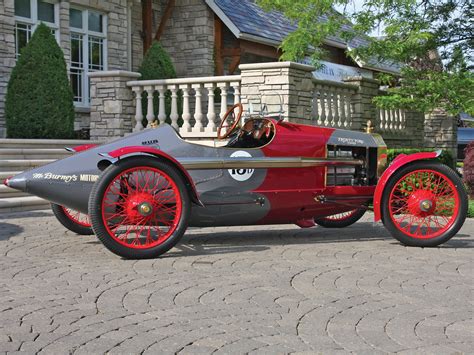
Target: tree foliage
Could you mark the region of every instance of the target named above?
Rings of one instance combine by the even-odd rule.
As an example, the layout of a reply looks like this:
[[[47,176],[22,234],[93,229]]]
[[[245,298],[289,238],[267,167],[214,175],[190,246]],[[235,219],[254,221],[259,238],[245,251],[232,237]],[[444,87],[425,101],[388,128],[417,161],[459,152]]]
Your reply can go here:
[[[322,45],[326,39],[336,36],[343,39],[348,43],[348,54],[364,62],[372,63],[376,61],[401,65],[401,75],[381,75],[379,79],[385,84],[390,84],[389,96],[376,98],[376,103],[384,108],[405,107],[425,111],[429,111],[435,108],[443,108],[454,114],[461,112],[474,113],[474,76],[472,71],[474,35],[473,16],[474,3],[469,0],[366,0],[361,7],[356,0],[256,0],[266,10],[278,10],[298,25],[297,30],[287,36],[281,46],[284,60],[300,60],[310,52],[316,65],[322,57]],[[355,37],[364,39],[365,45],[353,45]],[[376,37],[367,35],[378,31],[380,35]]]
[[[15,138],[72,138],[74,133],[74,116],[73,95],[68,78],[66,65],[63,53],[47,25],[40,24],[27,45],[22,51],[16,65],[13,70],[8,85],[5,106],[7,131],[8,137]]]

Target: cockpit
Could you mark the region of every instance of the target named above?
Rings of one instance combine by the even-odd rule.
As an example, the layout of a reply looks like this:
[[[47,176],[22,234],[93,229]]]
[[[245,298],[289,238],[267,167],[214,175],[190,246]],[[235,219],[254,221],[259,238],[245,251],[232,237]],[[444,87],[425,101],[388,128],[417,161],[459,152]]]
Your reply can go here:
[[[249,117],[241,128],[240,125],[242,114],[242,104],[236,104],[226,112],[217,131],[217,138],[220,139],[230,139],[229,140],[225,147],[230,148],[259,148],[264,146],[271,142],[275,134],[275,126],[272,119],[260,116]]]

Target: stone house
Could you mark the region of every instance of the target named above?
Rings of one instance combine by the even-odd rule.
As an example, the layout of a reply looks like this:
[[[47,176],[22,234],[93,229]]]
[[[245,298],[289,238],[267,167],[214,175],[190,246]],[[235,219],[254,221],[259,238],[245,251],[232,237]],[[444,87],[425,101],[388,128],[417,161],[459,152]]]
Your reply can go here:
[[[16,60],[40,21],[46,23],[52,30],[64,53],[70,75],[76,110],[76,130],[89,128],[90,122],[90,84],[89,73],[104,70],[138,70],[144,53],[154,39],[158,39],[171,56],[179,77],[198,77],[238,73],[239,64],[277,61],[280,54],[278,47],[284,37],[296,27],[278,12],[266,13],[257,6],[253,0],[112,0],[108,1],[88,0],[0,0],[0,101],[0,138],[5,136],[4,98],[9,77]],[[327,52],[326,67],[317,73],[324,79],[340,81],[342,75],[354,73],[369,77],[380,71],[395,72],[396,68],[378,63],[363,64],[346,55],[346,49],[363,44],[363,39],[356,39],[350,45],[337,38],[329,38],[325,44]]]

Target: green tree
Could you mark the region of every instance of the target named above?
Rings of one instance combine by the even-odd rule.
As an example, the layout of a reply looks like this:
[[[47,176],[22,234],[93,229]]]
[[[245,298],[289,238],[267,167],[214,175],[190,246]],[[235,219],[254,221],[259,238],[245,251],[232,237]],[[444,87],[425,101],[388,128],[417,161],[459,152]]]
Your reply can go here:
[[[176,71],[169,55],[158,41],[154,41],[146,53],[139,69],[141,76],[140,80],[152,80],[176,78]],[[168,118],[171,105],[171,93],[167,92],[165,95],[165,110]],[[156,116],[159,108],[159,96],[158,92],[154,92],[154,112]],[[146,117],[147,109],[147,99],[146,95],[143,95],[142,104],[144,115]],[[144,119],[144,126],[146,123],[146,119]]]
[[[30,41],[22,51],[16,65],[13,70],[8,84],[5,105],[7,131],[8,137],[17,138],[72,138],[74,134],[74,117],[73,94],[68,78],[66,65],[63,54],[49,28],[45,24],[40,24],[34,33]]]
[[[426,112],[438,108],[443,108],[455,115],[460,112],[474,113],[474,76],[472,71],[474,38],[473,13],[474,6],[472,0],[366,0],[359,8],[354,0],[256,0],[266,10],[278,10],[297,24],[297,30],[288,35],[281,45],[284,60],[298,60],[310,53],[316,65],[323,56],[322,44],[327,37],[335,35],[344,39],[350,44],[356,37],[363,38],[366,45],[353,47],[348,54],[365,62],[378,61],[396,63],[401,66],[401,75],[396,77],[392,75],[382,75],[378,78],[385,84],[390,84],[389,96],[375,98],[377,105],[388,108],[397,107],[406,107]],[[377,38],[366,35],[377,31],[383,36]]]

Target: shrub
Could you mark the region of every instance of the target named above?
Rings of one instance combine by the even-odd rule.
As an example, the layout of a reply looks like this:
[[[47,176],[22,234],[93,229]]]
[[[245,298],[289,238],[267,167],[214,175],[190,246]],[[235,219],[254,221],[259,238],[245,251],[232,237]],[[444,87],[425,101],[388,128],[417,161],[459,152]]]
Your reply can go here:
[[[404,148],[398,149],[387,149],[387,155],[388,163],[390,163],[400,154],[412,154],[420,152],[432,152],[434,149],[424,149]],[[442,163],[454,169],[456,165],[456,161],[450,151],[443,150],[438,160]]]
[[[463,178],[466,185],[469,191],[471,198],[474,198],[474,141],[469,143],[465,149],[465,155],[463,167]]]
[[[146,53],[139,69],[141,76],[140,80],[152,80],[176,78],[176,72],[174,66],[170,57],[158,41],[154,41],[153,43]],[[165,111],[168,117],[171,110],[171,93],[168,91],[165,95]],[[154,112],[156,116],[159,108],[159,96],[158,92],[155,92],[153,101],[154,105]],[[144,116],[147,114],[147,94],[143,94],[142,104]],[[146,118],[142,124],[146,125]],[[166,122],[169,122],[168,118]]]
[[[30,41],[22,51],[16,65],[13,70],[8,84],[5,105],[7,133],[10,138],[71,138],[74,134],[74,117],[73,94],[68,78],[66,65],[63,54],[49,28],[42,23],[37,28]]]

